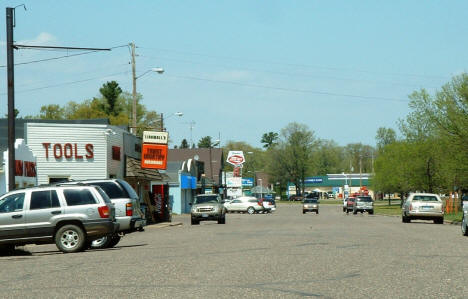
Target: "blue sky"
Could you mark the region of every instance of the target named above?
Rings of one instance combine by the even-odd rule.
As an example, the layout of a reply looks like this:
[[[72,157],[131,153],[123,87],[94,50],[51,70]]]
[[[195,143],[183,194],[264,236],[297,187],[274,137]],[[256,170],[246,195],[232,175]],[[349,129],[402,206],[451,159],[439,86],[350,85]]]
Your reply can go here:
[[[1,19],[5,20],[5,7],[26,3],[27,11],[17,7],[15,37],[17,43],[44,45],[88,47],[114,47],[134,42],[137,46],[137,75],[155,67],[164,67],[165,74],[150,73],[137,80],[137,89],[144,97],[143,102],[149,109],[169,115],[179,111],[185,114],[181,117],[169,117],[165,123],[175,144],[179,144],[183,137],[190,140],[190,122],[194,122],[192,133],[194,143],[207,134],[217,139],[220,133],[222,144],[229,140],[244,141],[259,147],[262,134],[271,131],[278,132],[291,121],[307,124],[319,138],[332,139],[341,145],[354,142],[375,145],[375,132],[381,126],[397,128],[396,121],[408,114],[408,94],[423,87],[433,92],[453,76],[466,71],[468,60],[468,43],[465,37],[468,30],[468,1],[213,1],[87,1],[44,1],[2,1]],[[71,100],[80,102],[98,95],[99,88],[107,81],[116,80],[125,91],[132,92],[129,47],[122,47],[109,51],[17,66],[15,70],[16,106],[22,115],[37,114],[41,106],[54,103],[63,104]],[[66,52],[15,50],[15,63],[66,55]],[[2,69],[0,91],[0,115],[6,114],[6,68]],[[0,40],[4,50],[0,51],[1,66],[6,64],[5,35],[5,21],[0,21]]]

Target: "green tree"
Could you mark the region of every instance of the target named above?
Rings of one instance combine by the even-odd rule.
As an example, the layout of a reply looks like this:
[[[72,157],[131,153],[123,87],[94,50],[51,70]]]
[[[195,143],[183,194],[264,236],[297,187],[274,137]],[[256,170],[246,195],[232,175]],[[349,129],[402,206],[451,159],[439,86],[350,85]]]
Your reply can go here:
[[[119,85],[116,81],[109,81],[103,85],[99,90],[99,91],[106,101],[102,108],[103,108],[107,115],[118,116],[123,109],[124,108],[119,105],[118,98],[122,92],[122,90]]]
[[[212,138],[209,136],[204,136],[206,137],[202,137],[198,143],[198,148],[211,148],[213,147]]]
[[[270,147],[275,145],[279,137],[278,133],[272,132],[267,132],[269,133],[264,133],[261,139],[261,143],[265,144],[262,146],[265,148],[270,148]]]
[[[39,119],[43,119],[60,120],[65,118],[65,109],[61,107],[57,104],[50,104],[41,107],[39,115]]]
[[[396,133],[393,129],[389,128],[381,127],[377,130],[376,136],[376,140],[377,148],[380,149],[386,146],[387,145],[392,143],[396,141]]]
[[[189,146],[188,141],[184,138],[181,143],[180,148],[185,149],[189,148]]]
[[[297,193],[304,193],[304,180],[309,169],[310,161],[312,154],[313,148],[316,144],[316,140],[314,136],[314,132],[309,129],[306,125],[294,122],[289,124],[281,130],[281,134],[275,155],[272,159],[278,164],[272,168],[273,174],[276,178],[283,175],[295,184]]]

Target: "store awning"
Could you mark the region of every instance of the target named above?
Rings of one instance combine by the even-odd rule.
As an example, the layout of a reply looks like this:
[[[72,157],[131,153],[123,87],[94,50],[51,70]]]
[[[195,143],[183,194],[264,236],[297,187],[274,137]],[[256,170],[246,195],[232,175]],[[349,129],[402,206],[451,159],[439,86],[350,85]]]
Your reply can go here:
[[[133,178],[142,180],[157,181],[170,181],[170,179],[167,175],[160,172],[154,169],[145,169],[141,168],[141,161],[131,157],[126,156],[126,171],[125,176],[128,178]]]

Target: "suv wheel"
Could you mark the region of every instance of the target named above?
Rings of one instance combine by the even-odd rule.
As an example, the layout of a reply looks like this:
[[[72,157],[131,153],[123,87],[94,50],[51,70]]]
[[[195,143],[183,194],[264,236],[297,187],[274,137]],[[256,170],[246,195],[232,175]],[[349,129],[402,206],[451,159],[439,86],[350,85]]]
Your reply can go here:
[[[199,225],[200,223],[201,222],[192,218],[191,220],[191,224],[194,225]]]
[[[119,242],[121,238],[118,234],[116,234],[109,236],[105,236],[99,239],[92,241],[89,247],[93,249],[97,249],[110,248],[115,247]]]
[[[443,216],[442,218],[440,218],[434,219],[434,223],[437,224],[443,224],[444,220]]]
[[[15,249],[15,245],[13,244],[3,244],[5,245],[0,245],[0,255],[4,255],[4,254],[8,255],[13,253]]]
[[[57,248],[61,251],[65,253],[72,253],[80,251],[84,248],[85,242],[85,235],[83,231],[80,227],[75,225],[70,224],[62,226],[58,229],[55,235],[55,241]]]
[[[466,217],[463,215],[461,226],[462,233],[464,236],[468,236],[467,221]]]
[[[353,214],[356,215],[357,214],[357,210],[353,210]]]
[[[222,217],[218,219],[218,224],[225,224],[226,218],[225,220],[225,216],[222,216]]]
[[[249,207],[247,210],[247,213],[252,214],[256,213],[255,212],[255,209],[253,207]]]
[[[374,214],[374,210],[370,210],[369,209],[368,214],[373,215]]]

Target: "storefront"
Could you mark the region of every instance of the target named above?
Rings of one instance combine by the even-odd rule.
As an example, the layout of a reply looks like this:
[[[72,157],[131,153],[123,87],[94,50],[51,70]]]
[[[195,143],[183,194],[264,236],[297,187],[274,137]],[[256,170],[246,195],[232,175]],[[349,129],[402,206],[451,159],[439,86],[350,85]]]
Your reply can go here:
[[[37,185],[36,164],[36,158],[29,146],[25,143],[24,139],[16,139],[15,146],[15,184],[16,188],[22,188]],[[4,151],[3,154],[4,167],[0,170],[0,195],[5,193],[9,191],[8,172],[9,169],[8,164],[8,151]]]
[[[144,193],[149,191],[151,181],[163,179],[157,170],[142,170],[139,161],[141,157],[141,140],[120,127],[102,124],[39,123],[25,123],[25,139],[37,159],[37,178],[38,184],[46,184],[69,180],[117,178],[126,179],[134,188],[143,200]]]

